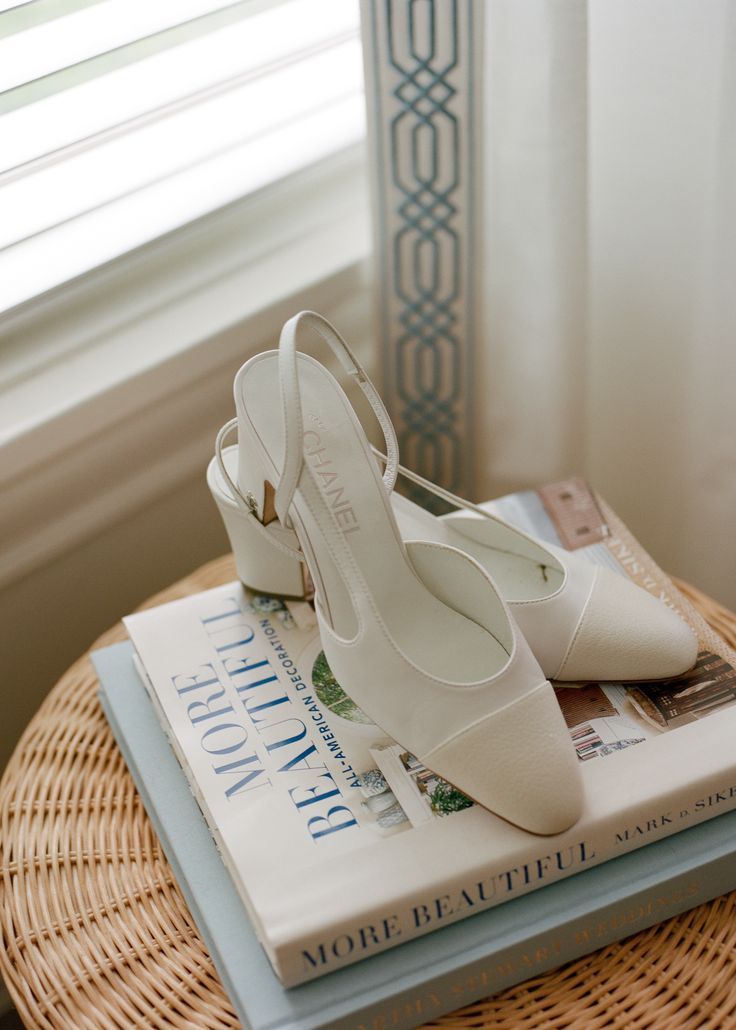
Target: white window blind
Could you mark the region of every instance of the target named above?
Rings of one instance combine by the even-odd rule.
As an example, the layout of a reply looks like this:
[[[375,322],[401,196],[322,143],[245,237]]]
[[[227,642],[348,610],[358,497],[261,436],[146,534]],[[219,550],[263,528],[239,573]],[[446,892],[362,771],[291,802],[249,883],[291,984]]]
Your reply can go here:
[[[238,0],[32,0],[23,4],[0,0],[0,221],[0,312],[9,310],[124,253],[355,143],[364,135],[363,81],[359,34],[358,0]]]

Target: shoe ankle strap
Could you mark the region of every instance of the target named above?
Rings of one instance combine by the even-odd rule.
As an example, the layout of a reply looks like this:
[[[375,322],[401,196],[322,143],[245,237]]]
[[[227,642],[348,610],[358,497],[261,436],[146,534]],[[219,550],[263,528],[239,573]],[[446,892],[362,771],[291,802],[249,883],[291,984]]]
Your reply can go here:
[[[279,347],[279,354],[285,447],[283,470],[275,492],[275,511],[283,525],[288,525],[288,513],[303,465],[303,422],[299,388],[297,355],[299,334],[305,329],[312,329],[329,345],[347,373],[355,378],[369,401],[383,432],[386,445],[385,467],[383,481],[389,495],[393,489],[399,468],[397,438],[389,415],[369,377],[343,338],[327,319],[312,311],[302,311],[287,321],[282,330]]]

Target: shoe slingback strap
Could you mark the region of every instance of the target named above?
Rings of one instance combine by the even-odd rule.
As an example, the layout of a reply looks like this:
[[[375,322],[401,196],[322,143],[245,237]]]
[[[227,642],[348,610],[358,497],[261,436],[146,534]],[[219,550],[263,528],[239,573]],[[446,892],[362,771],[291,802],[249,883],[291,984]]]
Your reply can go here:
[[[399,475],[449,503],[456,508],[470,511],[489,519],[494,520],[494,516],[478,505],[449,491],[435,483],[426,479],[417,473],[400,464],[397,469]],[[387,459],[385,455],[379,449],[372,445],[372,451],[379,461],[385,464]]]
[[[217,462],[220,473],[228,487],[234,500],[238,506],[245,514],[249,515],[253,524],[269,544],[291,557],[299,561],[305,560],[301,549],[292,547],[276,537],[274,533],[261,522],[255,500],[251,495],[244,496],[236,483],[229,474],[224,461],[223,448],[226,439],[232,432],[237,430],[238,420],[236,416],[223,425],[216,436],[215,449]]]
[[[398,474],[435,495],[460,510],[465,510],[481,516],[486,520],[497,521],[497,517],[480,506],[466,499],[459,496],[403,466],[398,465]],[[386,456],[376,447],[372,445],[372,451],[381,463],[386,461]],[[517,529],[514,531],[539,546],[540,542],[536,541],[521,530]],[[543,549],[549,551],[545,544],[541,544]]]
[[[314,330],[331,348],[347,373],[356,379],[370,403],[383,432],[387,451],[383,481],[389,495],[393,489],[398,471],[398,443],[390,417],[374,386],[351,350],[338,332],[323,316],[311,311],[302,311],[287,321],[282,330],[279,347],[279,357],[285,445],[283,470],[275,492],[275,510],[282,525],[288,526],[287,516],[303,468],[303,425],[298,378],[297,337],[306,328]]]
[[[238,421],[237,417],[230,420],[222,426],[216,437],[215,450],[219,470],[230,491],[233,498],[243,512],[251,517],[258,530],[270,544],[290,556],[300,561],[305,561],[302,550],[292,547],[276,538],[270,529],[263,525],[258,517],[257,505],[253,499],[243,495],[237,484],[230,475],[224,462],[223,451],[225,440],[237,429]],[[423,488],[457,508],[468,510],[489,519],[494,518],[485,509],[447,490],[400,464],[396,465],[397,474]],[[371,446],[373,453],[385,467],[387,463],[387,456],[377,447]]]
[[[226,468],[222,452],[225,441],[230,434],[237,430],[238,421],[237,417],[230,420],[222,426],[216,437],[215,451],[219,470],[230,491],[233,498],[244,513],[250,516],[254,524],[270,545],[301,562],[305,560],[303,553],[299,548],[294,548],[275,537],[271,530],[262,524],[258,516],[257,505],[252,498],[244,496]],[[471,511],[488,519],[494,519],[490,513],[478,505],[447,490],[398,463],[396,469],[397,474],[421,487],[449,503],[458,509]],[[371,448],[374,454],[385,467],[387,463],[387,456],[379,449],[372,444]]]

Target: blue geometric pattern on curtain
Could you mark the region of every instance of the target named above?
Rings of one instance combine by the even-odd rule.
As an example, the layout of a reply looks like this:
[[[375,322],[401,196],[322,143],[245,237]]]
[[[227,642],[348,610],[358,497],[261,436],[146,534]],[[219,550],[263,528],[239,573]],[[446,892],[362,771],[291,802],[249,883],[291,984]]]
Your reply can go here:
[[[470,495],[473,483],[473,354],[476,294],[474,283],[474,224],[479,215],[475,193],[474,96],[479,96],[479,63],[473,54],[473,0],[363,0],[362,8],[376,239],[376,253],[384,390],[397,427],[403,462],[444,485]]]

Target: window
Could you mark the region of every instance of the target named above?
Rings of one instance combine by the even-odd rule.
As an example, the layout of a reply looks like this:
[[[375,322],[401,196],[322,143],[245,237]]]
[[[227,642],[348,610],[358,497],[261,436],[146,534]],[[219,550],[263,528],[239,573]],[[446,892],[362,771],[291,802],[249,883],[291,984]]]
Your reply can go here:
[[[239,0],[30,0],[0,0],[0,223],[0,313],[11,310],[138,247],[353,144],[364,136],[363,82],[357,0]]]

